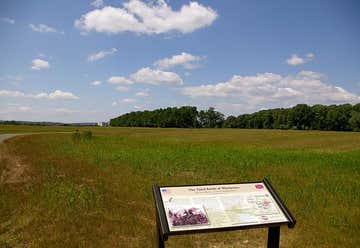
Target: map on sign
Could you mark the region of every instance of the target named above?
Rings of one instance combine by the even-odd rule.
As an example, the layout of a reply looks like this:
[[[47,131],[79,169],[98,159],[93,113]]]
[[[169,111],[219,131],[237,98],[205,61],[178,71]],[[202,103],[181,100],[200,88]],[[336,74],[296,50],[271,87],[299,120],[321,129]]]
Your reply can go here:
[[[248,183],[244,184],[209,185],[197,186],[160,187],[160,191],[170,231],[178,231],[198,229],[203,229],[263,224],[287,222],[288,220],[266,187],[263,183]]]

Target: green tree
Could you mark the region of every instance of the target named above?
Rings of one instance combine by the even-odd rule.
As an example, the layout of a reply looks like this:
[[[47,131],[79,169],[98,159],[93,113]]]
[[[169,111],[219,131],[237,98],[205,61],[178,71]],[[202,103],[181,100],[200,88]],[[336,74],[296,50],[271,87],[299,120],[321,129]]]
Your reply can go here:
[[[305,104],[299,104],[297,105],[291,109],[290,120],[291,125],[301,130],[308,129],[310,128],[313,115],[312,108]]]
[[[313,117],[311,121],[311,129],[320,130],[325,130],[327,127],[326,118],[328,110],[328,107],[323,105],[318,104],[313,106],[312,107]]]
[[[217,111],[212,107],[211,106],[208,110],[204,110],[200,111],[198,117],[199,123],[201,127],[209,128],[213,128],[218,127],[216,128],[222,127],[222,126],[224,122],[224,115],[221,113]]]
[[[235,128],[239,127],[237,125],[237,118],[235,116],[229,115],[231,116],[228,116],[224,122],[224,127],[229,128]]]
[[[357,112],[360,112],[360,103],[357,104],[353,106],[353,110]]]
[[[345,104],[341,105],[332,105],[328,107],[329,109],[327,113],[326,121],[327,123],[327,129],[329,130],[344,131],[349,130],[351,129],[349,121],[351,117],[352,106],[349,104]]]
[[[352,116],[349,121],[351,127],[353,131],[360,131],[360,112],[353,111],[352,114]]]

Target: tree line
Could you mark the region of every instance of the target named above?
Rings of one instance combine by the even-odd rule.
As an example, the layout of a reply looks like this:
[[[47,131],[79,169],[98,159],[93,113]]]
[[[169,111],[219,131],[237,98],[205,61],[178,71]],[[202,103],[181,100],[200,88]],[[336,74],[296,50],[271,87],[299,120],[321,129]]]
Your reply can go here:
[[[287,129],[310,130],[358,131],[360,131],[360,103],[353,105],[349,104],[333,105],[328,106],[319,104],[311,106],[304,104],[299,104],[291,108],[280,108],[263,110],[250,114],[244,114],[237,116],[230,115],[226,118],[221,112],[217,111],[212,107],[206,110],[198,111],[195,106],[171,107],[161,109],[131,112],[120,116],[110,120],[110,126],[135,127],[166,127],[189,128],[238,128],[261,129]]]

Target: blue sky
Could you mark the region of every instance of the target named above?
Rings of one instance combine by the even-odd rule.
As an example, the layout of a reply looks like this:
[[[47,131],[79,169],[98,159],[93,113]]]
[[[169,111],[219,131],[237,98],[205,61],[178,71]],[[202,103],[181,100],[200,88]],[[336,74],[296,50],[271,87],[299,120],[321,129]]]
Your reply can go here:
[[[360,1],[232,1],[142,1],[138,0],[114,1],[107,0],[87,1],[32,1],[2,0],[0,4],[0,119],[19,120],[76,122],[83,121],[103,121],[130,111],[171,106],[194,105],[202,109],[212,106],[227,115],[251,112],[266,108],[287,107],[300,103],[320,104],[360,103]]]

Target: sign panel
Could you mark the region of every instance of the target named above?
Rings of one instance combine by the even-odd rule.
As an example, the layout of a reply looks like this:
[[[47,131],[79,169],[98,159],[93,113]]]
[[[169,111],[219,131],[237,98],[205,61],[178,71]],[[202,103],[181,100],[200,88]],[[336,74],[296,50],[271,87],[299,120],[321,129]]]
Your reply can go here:
[[[161,198],[164,208],[166,214],[166,218],[170,232],[193,230],[221,228],[228,227],[237,227],[255,225],[278,223],[285,223],[289,222],[285,215],[263,182],[256,183],[230,184],[215,185],[189,186],[160,187]]]

